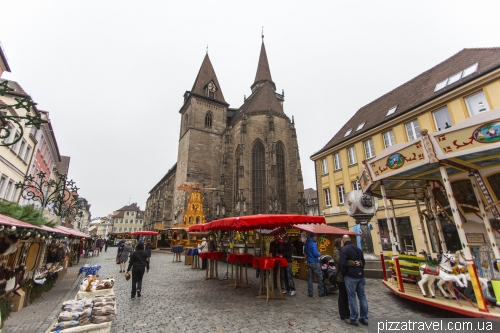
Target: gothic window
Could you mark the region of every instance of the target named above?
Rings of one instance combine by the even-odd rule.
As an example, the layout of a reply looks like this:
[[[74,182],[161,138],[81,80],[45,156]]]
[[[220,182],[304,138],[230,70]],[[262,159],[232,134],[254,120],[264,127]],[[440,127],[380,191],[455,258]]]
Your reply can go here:
[[[261,141],[257,141],[254,145],[252,149],[252,206],[253,214],[265,213],[266,211],[265,191],[266,181],[265,149]]]
[[[276,146],[276,155],[277,177],[277,188],[282,212],[286,212],[286,190],[285,155],[285,150],[284,145],[279,141]]]
[[[236,151],[235,158],[236,176],[234,182],[234,191],[235,201],[236,203],[239,189],[239,179],[241,175],[240,174],[240,170],[239,166],[241,162],[240,156],[241,156],[240,152],[241,148],[239,144],[238,147]]]
[[[208,111],[205,116],[205,128],[211,128],[212,126],[212,112],[210,111]]]
[[[217,88],[213,81],[212,81],[206,86],[205,90],[205,94],[210,98],[214,99],[215,97],[215,93],[217,90]]]

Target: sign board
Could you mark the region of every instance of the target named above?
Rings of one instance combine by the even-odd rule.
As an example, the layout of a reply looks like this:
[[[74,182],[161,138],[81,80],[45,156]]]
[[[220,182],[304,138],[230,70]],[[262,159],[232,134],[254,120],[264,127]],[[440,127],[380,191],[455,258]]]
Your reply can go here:
[[[485,243],[484,233],[466,233],[466,237],[468,242],[471,243]]]

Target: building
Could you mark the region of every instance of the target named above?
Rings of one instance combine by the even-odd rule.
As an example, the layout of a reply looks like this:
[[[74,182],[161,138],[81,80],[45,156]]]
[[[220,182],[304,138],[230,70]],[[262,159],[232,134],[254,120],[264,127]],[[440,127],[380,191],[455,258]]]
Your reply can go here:
[[[303,200],[304,192],[298,144],[294,120],[289,118],[284,111],[284,92],[278,93],[272,78],[264,41],[262,41],[255,79],[251,86],[251,92],[239,108],[230,108],[207,53],[204,58],[198,74],[191,89],[184,94],[184,100],[179,112],[181,116],[177,163],[153,189],[150,193],[146,209],[148,219],[167,222],[165,228],[172,226],[185,227],[198,222],[208,221],[226,216],[234,216],[264,213],[305,213]],[[199,220],[194,217],[190,221],[185,215],[188,210],[187,201],[193,198],[192,191],[196,191],[201,196],[203,213]]]
[[[304,192],[304,199],[306,200],[305,207],[307,216],[308,215],[318,216],[319,215],[319,209],[318,202],[317,191],[311,188],[307,188]]]
[[[6,81],[0,77],[0,88],[4,93],[0,94],[0,112],[2,117],[0,119],[1,132],[0,143],[0,200],[4,200],[14,202],[18,202],[20,197],[21,191],[14,186],[19,182],[24,182],[24,178],[27,173],[33,157],[34,148],[37,142],[31,132],[33,127],[26,124],[26,116],[35,117],[40,116],[40,113],[34,105],[30,105],[31,98],[16,81]],[[5,71],[10,71],[9,67],[2,49],[0,47],[0,76]]]
[[[361,188],[358,179],[361,167],[385,149],[397,143],[408,142],[420,137],[420,131],[426,129],[430,133],[446,129],[482,112],[500,107],[500,48],[479,48],[477,49],[464,49],[446,60],[359,109],[354,115],[328,143],[311,157],[315,164],[317,185],[319,196],[319,210],[324,214],[328,224],[341,227],[347,225],[351,231],[355,223],[345,212],[345,193]],[[399,244],[401,251],[413,253],[425,248],[422,230],[416,207],[413,201],[393,201],[394,212],[396,217],[395,226],[401,240]],[[375,253],[385,250],[391,250],[387,232],[387,220],[383,208],[379,208],[376,217],[370,221],[373,227],[372,234]],[[449,250],[461,249],[452,217],[442,214],[441,226],[445,234],[446,246]],[[433,253],[438,252],[436,233],[432,226],[427,224],[424,231],[429,235]],[[474,221],[480,223],[480,218],[471,210],[463,209],[461,213],[466,221]],[[472,228],[476,224],[468,223],[468,228]]]
[[[136,203],[132,203],[131,205],[125,206],[113,213],[111,220],[113,227],[113,233],[128,233],[143,230],[144,222],[144,213]],[[103,234],[102,231],[104,230],[101,225],[101,234]]]

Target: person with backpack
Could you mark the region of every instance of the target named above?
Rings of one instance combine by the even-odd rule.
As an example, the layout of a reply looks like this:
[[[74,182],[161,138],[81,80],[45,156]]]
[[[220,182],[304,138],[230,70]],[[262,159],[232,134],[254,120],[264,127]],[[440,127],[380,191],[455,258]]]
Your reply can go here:
[[[123,237],[118,243],[117,245],[118,247],[116,261],[117,264],[120,264],[120,260],[121,254],[123,251],[125,244],[125,237]]]
[[[132,253],[127,270],[128,274],[132,268],[132,285],[131,298],[134,299],[137,293],[137,297],[141,297],[142,287],[142,283],[143,277],[145,272],[148,273],[150,268],[149,263],[149,258],[147,253],[144,249],[144,243],[140,243],[136,246],[136,250]]]

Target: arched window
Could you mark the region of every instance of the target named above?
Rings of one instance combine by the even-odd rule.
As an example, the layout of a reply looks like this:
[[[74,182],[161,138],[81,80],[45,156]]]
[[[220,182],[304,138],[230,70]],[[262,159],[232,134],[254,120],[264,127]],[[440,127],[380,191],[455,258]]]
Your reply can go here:
[[[193,224],[194,220],[195,219],[191,216],[190,218],[189,216],[189,224]]]
[[[254,145],[252,149],[252,206],[253,214],[265,213],[266,209],[266,203],[265,199],[266,189],[266,179],[265,156],[265,148],[261,141],[257,141]]]
[[[285,156],[285,150],[284,146],[281,141],[276,144],[276,151],[277,183],[277,190],[281,207],[281,212],[283,213],[287,212],[286,205],[287,202],[286,197],[286,189]]]
[[[211,128],[212,126],[212,112],[210,111],[208,111],[205,116],[205,128]]]
[[[235,157],[235,170],[236,176],[234,180],[234,197],[235,203],[237,200],[238,193],[239,187],[239,178],[243,175],[240,175],[240,168],[241,158],[240,160],[241,154],[241,147],[242,146],[238,145],[236,150]]]

